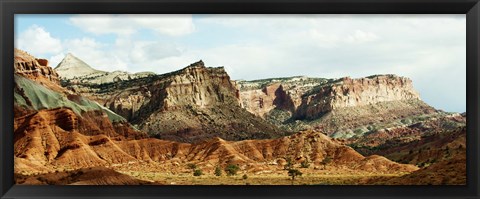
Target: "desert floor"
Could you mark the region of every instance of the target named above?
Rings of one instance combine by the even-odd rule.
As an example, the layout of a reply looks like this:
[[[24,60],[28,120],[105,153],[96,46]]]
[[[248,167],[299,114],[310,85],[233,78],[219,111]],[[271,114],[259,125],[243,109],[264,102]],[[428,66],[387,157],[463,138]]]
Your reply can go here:
[[[166,185],[292,185],[291,177],[288,176],[286,171],[285,174],[260,174],[262,175],[247,174],[248,178],[244,179],[242,178],[244,174],[240,173],[234,176],[227,176],[224,174],[221,176],[217,176],[209,174],[200,176],[195,176],[185,173],[175,174],[148,172],[124,171],[120,173],[129,175],[138,179],[153,182],[155,182]],[[294,185],[360,185],[371,184],[368,182],[373,182],[377,179],[384,180],[400,176],[403,174],[363,174],[359,175],[349,174],[313,174],[309,173],[295,178]]]

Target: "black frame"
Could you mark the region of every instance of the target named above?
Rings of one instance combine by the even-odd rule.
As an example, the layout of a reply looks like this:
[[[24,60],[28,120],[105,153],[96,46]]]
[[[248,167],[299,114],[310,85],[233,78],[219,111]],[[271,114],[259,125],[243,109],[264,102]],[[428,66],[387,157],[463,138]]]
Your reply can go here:
[[[478,173],[479,167],[479,150],[480,140],[478,135],[480,79],[479,67],[480,59],[480,5],[479,0],[297,0],[174,0],[45,0],[41,2],[34,0],[0,0],[1,27],[0,40],[1,80],[0,95],[0,128],[3,134],[0,138],[0,198],[177,198],[248,197],[257,198],[264,197],[289,198],[379,198],[480,198]],[[176,14],[194,14],[198,13],[219,14],[378,14],[466,14],[467,24],[467,108],[468,112],[467,133],[467,186],[461,186],[23,186],[13,185],[13,80],[14,14],[108,14],[110,13],[149,14],[153,13]]]

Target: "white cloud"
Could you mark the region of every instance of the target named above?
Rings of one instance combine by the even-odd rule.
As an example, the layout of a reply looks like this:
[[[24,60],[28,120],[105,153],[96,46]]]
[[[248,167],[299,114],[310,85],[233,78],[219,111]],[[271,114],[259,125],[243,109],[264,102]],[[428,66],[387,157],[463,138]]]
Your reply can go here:
[[[62,46],[60,40],[52,37],[50,33],[45,30],[44,28],[37,25],[32,25],[19,35],[17,39],[16,37],[15,47],[24,50],[32,54],[58,53],[62,51]]]
[[[352,34],[348,36],[347,35],[346,41],[352,43],[362,43],[374,41],[379,37],[377,35],[371,32],[365,32],[361,30],[354,30],[356,31]]]
[[[128,70],[127,66],[130,65],[129,60],[122,57],[120,52],[125,52],[128,48],[121,49],[117,49],[113,46],[107,44],[101,43],[92,38],[84,37],[83,38],[67,39],[62,41],[61,43],[63,50],[62,52],[50,56],[50,66],[55,67],[60,63],[67,53],[71,53],[73,54],[94,68],[101,70],[109,71],[120,70]],[[34,54],[34,56],[39,57],[45,57],[44,55]]]
[[[136,63],[143,62],[151,62],[157,60],[158,60],[169,57],[181,55],[181,51],[178,47],[173,44],[169,43],[155,42],[136,42],[132,50],[130,55],[132,60],[132,62]]]
[[[60,54],[57,54],[53,56],[50,57],[49,62],[51,67],[55,68],[63,59],[66,55],[67,54],[62,53],[58,53]]]
[[[130,35],[141,29],[145,29],[152,30],[160,34],[172,36],[179,36],[189,34],[194,31],[194,27],[191,15],[79,15],[69,18],[69,20],[72,24],[85,31],[96,34],[107,34]]]

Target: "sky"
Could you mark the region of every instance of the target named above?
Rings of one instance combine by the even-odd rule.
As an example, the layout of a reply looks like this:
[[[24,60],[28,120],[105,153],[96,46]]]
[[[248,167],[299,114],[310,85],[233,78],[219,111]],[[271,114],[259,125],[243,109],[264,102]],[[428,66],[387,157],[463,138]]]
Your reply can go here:
[[[210,67],[224,66],[233,80],[250,80],[277,77],[302,76],[331,78],[350,77],[357,78],[378,74],[394,74],[411,78],[416,89],[424,101],[436,108],[451,112],[466,112],[466,15],[28,15],[15,15],[15,47],[28,52],[36,57],[49,59],[51,67],[56,67],[67,53],[71,53],[96,69],[108,71],[121,70],[131,72],[150,71],[161,74],[180,69],[201,59]]]

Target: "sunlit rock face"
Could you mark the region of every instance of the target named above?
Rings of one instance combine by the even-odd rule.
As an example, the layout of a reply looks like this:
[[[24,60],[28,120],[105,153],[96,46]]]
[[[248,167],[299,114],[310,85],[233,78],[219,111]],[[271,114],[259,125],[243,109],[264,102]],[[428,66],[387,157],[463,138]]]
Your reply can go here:
[[[49,67],[49,62],[45,59],[38,59],[34,57],[26,52],[15,48],[14,53],[14,74],[18,74],[37,81],[44,83],[47,81],[51,82],[55,84],[59,84],[59,76],[56,71]]]
[[[365,78],[353,79],[346,77],[335,83],[321,87],[315,92],[302,98],[302,104],[299,106],[295,115],[300,118],[312,119],[327,112],[340,108],[361,106],[377,104],[377,103],[384,102],[411,100],[420,100],[419,94],[413,88],[412,81],[408,78],[391,75],[380,75]]]

